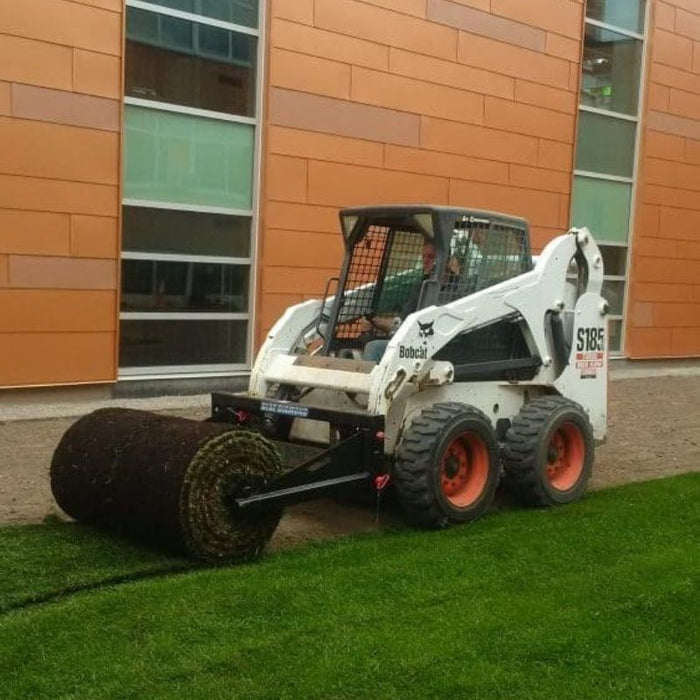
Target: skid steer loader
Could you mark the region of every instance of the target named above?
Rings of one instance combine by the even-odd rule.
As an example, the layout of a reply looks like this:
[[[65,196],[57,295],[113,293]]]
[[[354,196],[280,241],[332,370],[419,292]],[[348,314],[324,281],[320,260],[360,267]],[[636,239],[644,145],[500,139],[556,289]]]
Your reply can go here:
[[[507,215],[459,208],[415,205],[353,208],[339,212],[346,253],[340,276],[329,281],[322,299],[303,302],[288,309],[273,327],[256,358],[247,393],[213,393],[211,419],[258,431],[274,441],[285,461],[285,472],[263,491],[231,495],[227,505],[237,513],[271,510],[296,502],[340,494],[359,487],[379,492],[391,483],[405,512],[417,523],[431,528],[472,520],[488,509],[501,476],[526,505],[570,504],[582,496],[592,471],[595,442],[605,437],[607,371],[606,302],[600,295],[603,278],[602,256],[588,229],[573,229],[551,241],[533,263],[527,221]]]

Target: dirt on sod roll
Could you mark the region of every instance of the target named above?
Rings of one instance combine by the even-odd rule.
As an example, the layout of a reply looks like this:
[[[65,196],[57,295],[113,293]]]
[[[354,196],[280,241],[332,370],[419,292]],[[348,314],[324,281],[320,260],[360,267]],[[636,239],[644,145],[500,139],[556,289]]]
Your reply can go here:
[[[261,489],[282,471],[281,460],[274,446],[262,436],[219,423],[206,423],[130,409],[101,409],[81,418],[66,431],[54,453],[51,465],[51,488],[58,505],[70,516],[81,522],[121,533],[133,540],[164,546],[173,551],[211,562],[249,561],[259,555],[277,526],[282,512],[232,515],[223,502],[224,493],[240,494]]]

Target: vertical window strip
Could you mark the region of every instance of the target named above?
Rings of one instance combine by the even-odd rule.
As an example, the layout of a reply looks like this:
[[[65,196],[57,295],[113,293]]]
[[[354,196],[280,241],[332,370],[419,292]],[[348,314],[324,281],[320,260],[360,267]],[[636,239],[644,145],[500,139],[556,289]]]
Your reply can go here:
[[[627,220],[625,241],[614,240],[606,241],[607,237],[603,235],[600,240],[602,246],[616,246],[625,250],[624,276],[605,274],[604,279],[609,283],[614,280],[618,285],[622,283],[622,300],[615,300],[620,312],[611,317],[610,327],[616,329],[610,338],[612,356],[621,355],[624,351],[624,330],[625,320],[624,315],[628,293],[628,279],[631,247],[630,242],[634,213],[634,204],[639,154],[640,128],[639,116],[643,102],[643,82],[646,66],[646,34],[649,16],[650,2],[644,2],[644,17],[640,34],[627,28],[601,21],[588,16],[592,0],[588,0],[586,7],[586,16],[584,20],[584,27],[596,27],[630,37],[641,43],[641,57],[639,67],[637,103],[634,116],[589,106],[581,103],[581,95],[579,91],[579,121],[586,112],[595,113],[615,119],[623,119],[636,122],[634,128],[634,146],[632,157],[629,202],[627,206]],[[577,225],[573,219],[577,218],[583,196],[580,189],[577,197],[576,183],[581,181],[582,177],[591,178],[591,182],[603,183],[606,179],[613,184],[611,175],[593,170],[584,172],[574,170],[572,193],[572,225]],[[580,130],[576,146],[580,147]],[[621,177],[619,184],[623,184]]]

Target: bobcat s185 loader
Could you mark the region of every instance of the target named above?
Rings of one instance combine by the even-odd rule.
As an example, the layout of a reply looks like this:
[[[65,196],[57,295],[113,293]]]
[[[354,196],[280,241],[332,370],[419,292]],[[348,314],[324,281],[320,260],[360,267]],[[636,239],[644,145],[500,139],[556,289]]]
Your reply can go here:
[[[228,506],[237,513],[258,512],[363,487],[371,492],[392,485],[403,508],[415,522],[432,528],[472,520],[486,511],[502,476],[523,503],[535,505],[566,504],[581,498],[591,474],[595,442],[604,439],[606,429],[607,325],[608,304],[601,296],[603,265],[601,254],[588,229],[573,229],[551,241],[533,263],[527,221],[497,213],[449,207],[401,205],[345,209],[339,215],[346,253],[340,276],[329,281],[324,298],[289,307],[269,333],[252,368],[248,392],[212,394],[212,419],[260,432],[272,440],[283,456],[286,471],[263,490],[230,496]]]

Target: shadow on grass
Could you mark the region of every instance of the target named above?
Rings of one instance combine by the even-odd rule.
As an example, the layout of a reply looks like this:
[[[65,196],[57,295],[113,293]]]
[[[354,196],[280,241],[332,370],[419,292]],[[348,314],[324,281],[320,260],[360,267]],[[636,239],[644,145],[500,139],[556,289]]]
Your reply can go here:
[[[37,604],[59,599],[78,592],[199,568],[198,564],[170,554],[134,544],[114,535],[108,535],[93,528],[74,523],[50,521],[40,525],[16,525],[0,528],[0,551],[2,555],[2,566],[0,570],[0,614]]]

